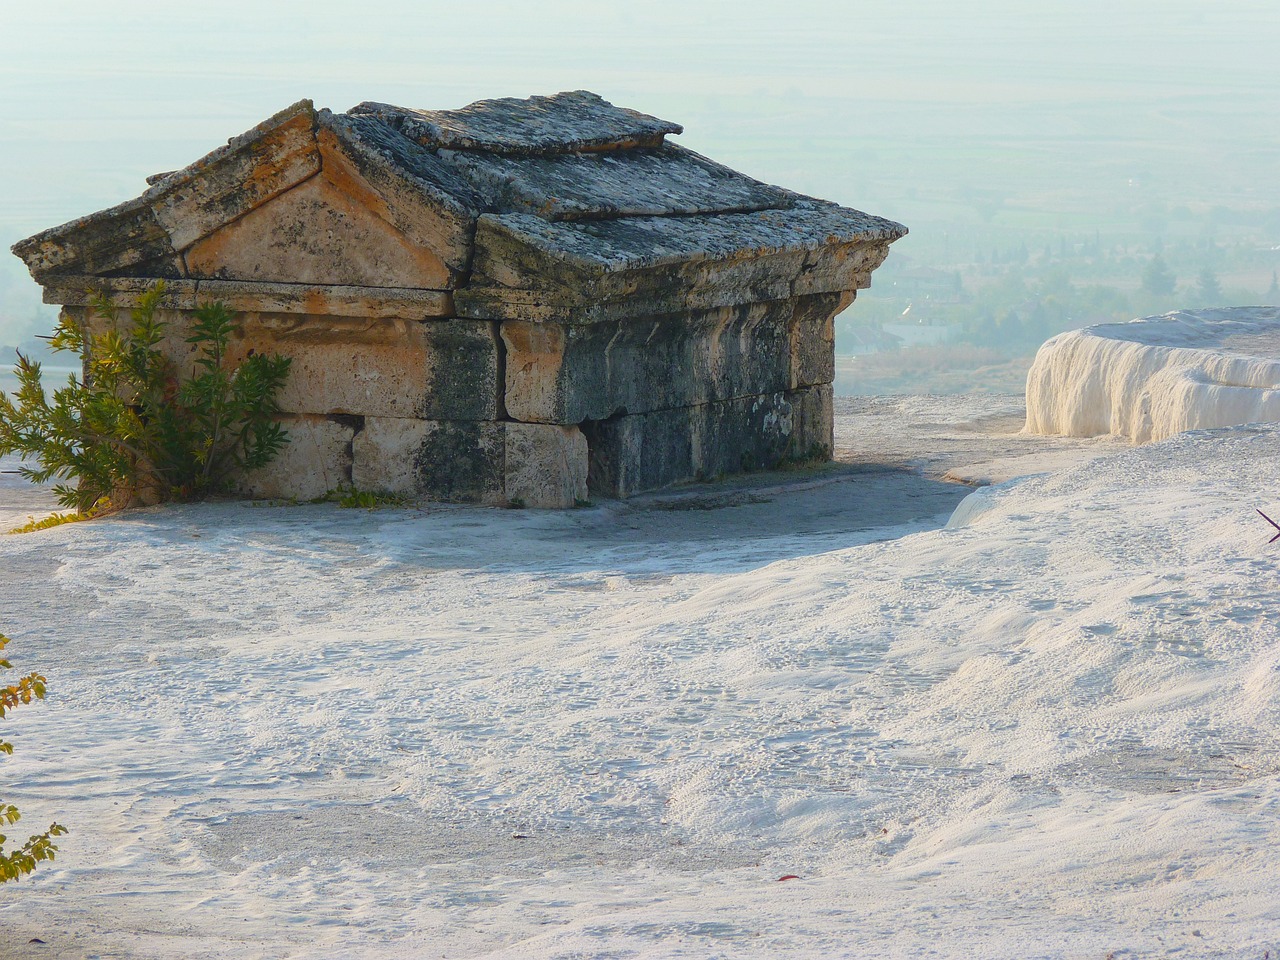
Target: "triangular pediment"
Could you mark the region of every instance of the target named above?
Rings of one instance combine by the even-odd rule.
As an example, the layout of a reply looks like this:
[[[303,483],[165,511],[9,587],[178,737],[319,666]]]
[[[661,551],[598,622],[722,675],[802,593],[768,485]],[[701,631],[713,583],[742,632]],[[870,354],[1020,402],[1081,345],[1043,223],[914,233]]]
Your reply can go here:
[[[445,289],[451,282],[450,269],[431,249],[412,243],[404,234],[368,208],[365,197],[353,196],[333,183],[322,172],[194,243],[184,254],[187,273],[190,277],[252,280],[297,283]]]
[[[474,212],[466,185],[423,148],[368,118],[335,116],[302,100],[183,170],[150,178],[152,187],[135,200],[44,232],[15,245],[14,249],[41,283],[63,276],[182,277],[451,289],[469,268]]]

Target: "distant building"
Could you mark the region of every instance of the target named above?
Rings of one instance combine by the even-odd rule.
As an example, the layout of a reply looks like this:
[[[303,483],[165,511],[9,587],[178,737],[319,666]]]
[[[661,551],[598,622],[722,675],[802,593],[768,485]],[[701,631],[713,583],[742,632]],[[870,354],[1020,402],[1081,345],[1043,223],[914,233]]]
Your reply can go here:
[[[188,354],[183,334],[196,304],[220,299],[244,318],[230,360],[258,351],[292,356],[292,372],[281,399],[291,443],[276,462],[242,481],[248,495],[310,497],[342,485],[438,498],[565,507],[592,495],[623,496],[673,482],[829,452],[832,444],[833,317],[851,302],[905,228],[893,222],[763,184],[665,140],[682,128],[579,91],[555,96],[482,101],[457,111],[421,111],[368,102],[340,115],[299,102],[183,170],[150,178],[151,188],[134,200],[37,235],[14,246],[52,302],[85,321],[90,291],[103,291],[124,307],[159,278],[167,283],[168,351],[181,367]]]
[[[951,304],[964,302],[967,298],[959,277],[956,273],[921,266],[910,266],[896,268],[892,291],[894,295],[913,301]]]
[[[896,350],[903,346],[903,339],[879,326],[851,326],[843,335],[847,345],[843,355],[856,356]]]
[[[951,342],[959,338],[961,327],[957,324],[928,321],[909,306],[908,311],[896,322],[885,322],[882,326],[883,331],[896,339],[900,346],[910,347],[919,346],[933,346]]]

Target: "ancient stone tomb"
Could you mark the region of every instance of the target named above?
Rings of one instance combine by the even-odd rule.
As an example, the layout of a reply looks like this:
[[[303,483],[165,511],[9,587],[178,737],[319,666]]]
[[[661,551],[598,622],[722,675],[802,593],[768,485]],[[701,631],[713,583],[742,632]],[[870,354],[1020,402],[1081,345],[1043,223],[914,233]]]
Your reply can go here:
[[[14,246],[52,302],[84,320],[91,290],[127,307],[158,278],[167,285],[168,349],[182,368],[186,319],[197,304],[220,299],[242,316],[233,358],[264,350],[294,358],[281,403],[291,442],[276,463],[243,479],[248,495],[310,498],[342,486],[444,499],[561,507],[595,496],[618,497],[680,481],[830,454],[832,440],[833,318],[853,300],[905,228],[892,222],[756,181],[665,140],[683,128],[580,92],[479,102],[456,111],[420,111],[367,102],[339,115],[302,100],[183,170],[149,178],[151,188],[134,200],[37,235]]]

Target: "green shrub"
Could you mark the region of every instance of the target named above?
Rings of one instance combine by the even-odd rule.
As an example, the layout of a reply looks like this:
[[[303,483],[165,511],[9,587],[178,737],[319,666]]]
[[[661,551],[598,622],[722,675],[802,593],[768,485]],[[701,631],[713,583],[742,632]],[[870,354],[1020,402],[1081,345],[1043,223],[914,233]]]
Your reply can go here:
[[[118,322],[114,306],[102,294],[93,298],[92,309],[109,321],[107,332],[94,336],[64,314],[50,343],[55,350],[76,352],[83,360],[84,378],[70,377],[66,386],[46,397],[39,365],[20,353],[15,371],[20,387],[12,398],[0,392],[0,454],[15,453],[39,461],[39,468],[22,467],[21,472],[34,482],[63,481],[54,487],[59,503],[85,513],[107,500],[118,509],[136,501],[193,500],[225,490],[236,473],[256,469],[271,461],[288,439],[276,419],[276,395],[288,375],[289,358],[254,354],[232,369],[225,368],[225,356],[236,319],[223,304],[215,303],[196,308],[187,342],[194,346],[193,370],[180,372],[160,348],[166,325],[155,317],[165,289],[162,281],[143,294],[125,330]]]
[[[52,838],[66,834],[66,829],[55,822],[44,833],[31,836],[22,846],[10,851],[5,850],[6,836],[0,832],[0,883],[17,879],[34,871],[39,862],[54,860],[57,849]],[[45,696],[45,676],[33,673],[11,685],[0,687],[0,718],[6,717],[8,711],[19,705],[28,704]],[[0,828],[17,822],[21,815],[15,806],[0,802]],[[14,750],[12,744],[0,738],[0,752],[10,756]],[[0,671],[13,668],[8,660],[0,655]],[[0,633],[0,651],[8,644],[9,638]]]

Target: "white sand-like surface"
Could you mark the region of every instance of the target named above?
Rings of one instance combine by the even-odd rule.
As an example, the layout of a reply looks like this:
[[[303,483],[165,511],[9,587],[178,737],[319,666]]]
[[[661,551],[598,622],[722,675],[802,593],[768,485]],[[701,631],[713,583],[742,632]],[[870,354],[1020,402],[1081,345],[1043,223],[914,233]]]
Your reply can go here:
[[[1030,433],[1087,436],[1112,434],[1140,442],[1163,439],[1183,431],[1280,420],[1280,307],[1242,307],[1184,311],[1117,324],[1101,324],[1059,335],[1046,342],[1038,352],[1027,379],[1027,429]]]
[[[33,486],[18,473],[24,462],[15,456],[0,456],[0,535],[33,519],[44,517],[50,513],[63,511],[48,488]]]
[[[1276,551],[1255,506],[1279,517],[1280,429],[1256,427],[1184,435],[1143,447],[1022,435],[1019,403],[995,397],[841,401],[837,442],[846,466],[709,485],[564,513],[445,507],[368,511],[223,503],[147,510],[0,540],[0,621],[19,669],[43,668],[51,695],[5,722],[17,754],[1,762],[4,800],[18,803],[32,829],[56,817],[72,828],[56,863],[3,891],[0,957],[342,957],[1259,957],[1280,955],[1280,638]],[[971,492],[943,476],[1007,481]]]

